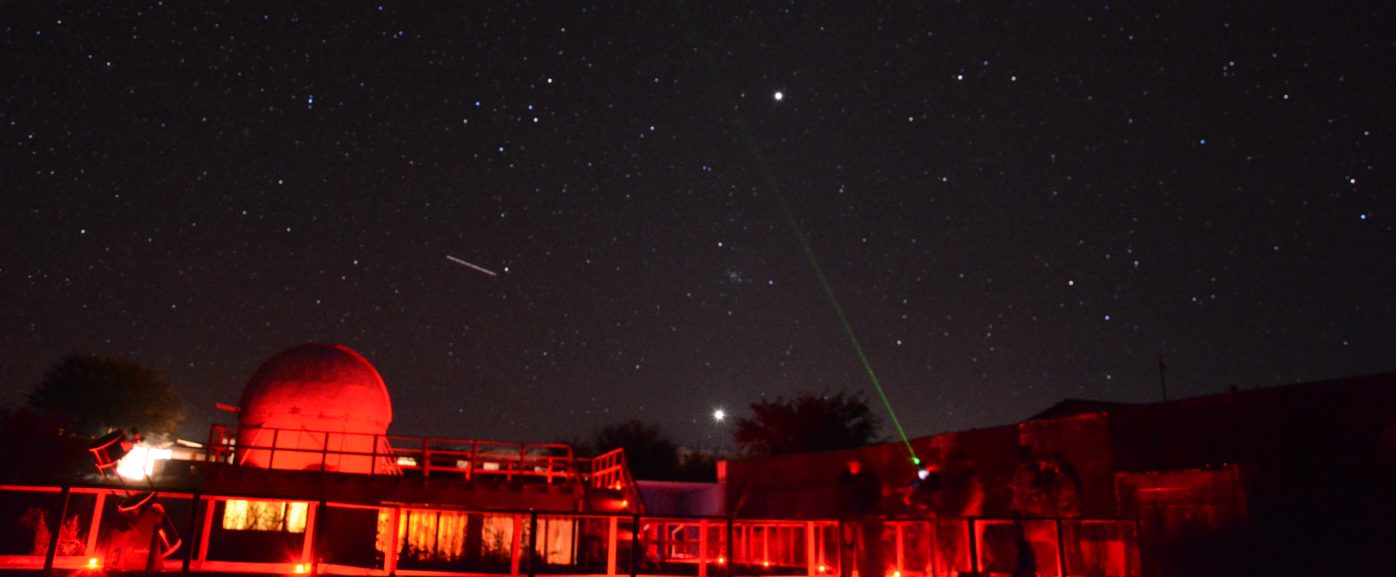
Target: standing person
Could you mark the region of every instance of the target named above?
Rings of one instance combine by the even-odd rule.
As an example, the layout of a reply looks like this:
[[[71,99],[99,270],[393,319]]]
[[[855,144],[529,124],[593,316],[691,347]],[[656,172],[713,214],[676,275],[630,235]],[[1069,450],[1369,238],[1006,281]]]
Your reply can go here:
[[[854,457],[846,461],[846,467],[836,480],[835,494],[841,528],[841,553],[840,572],[842,577],[850,577],[855,566],[860,577],[883,577],[881,553],[882,522],[876,517],[882,494],[881,481],[870,471],[865,470],[861,459]]]
[[[932,518],[939,514],[942,508],[940,496],[943,480],[943,476],[938,465],[932,462],[927,462],[923,469],[919,470],[916,477],[903,492],[903,502],[906,506],[908,514],[914,518]]]
[[[935,542],[934,538],[936,519],[943,507],[940,503],[942,476],[938,465],[932,461],[927,461],[924,468],[920,469],[910,485],[903,490],[902,500],[905,506],[906,515],[911,518],[916,550],[913,558],[924,559],[925,576],[936,576]]]

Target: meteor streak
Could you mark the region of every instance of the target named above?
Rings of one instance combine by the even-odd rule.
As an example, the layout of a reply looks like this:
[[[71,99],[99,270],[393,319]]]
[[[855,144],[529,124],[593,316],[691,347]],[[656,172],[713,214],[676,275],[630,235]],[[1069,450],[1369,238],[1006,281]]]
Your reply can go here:
[[[450,261],[464,266],[489,276],[492,277],[498,277],[497,273],[482,267],[453,256],[451,255],[446,255],[446,259]]]

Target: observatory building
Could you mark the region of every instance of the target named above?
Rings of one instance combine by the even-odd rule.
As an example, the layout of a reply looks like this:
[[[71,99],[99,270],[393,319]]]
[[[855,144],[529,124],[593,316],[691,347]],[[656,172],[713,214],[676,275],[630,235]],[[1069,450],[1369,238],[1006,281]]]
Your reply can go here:
[[[569,445],[396,435],[388,432],[393,418],[392,400],[383,378],[366,358],[345,345],[312,343],[292,347],[265,360],[246,383],[238,407],[223,407],[237,414],[237,425],[213,425],[204,461],[167,465],[167,480],[215,491],[253,492],[270,496],[328,499],[365,504],[389,502],[438,503],[471,508],[578,511],[629,511],[641,506],[625,466],[623,453],[614,450],[595,459],[578,458]]]
[[[306,344],[292,348],[274,356],[260,366],[244,388],[239,406],[236,463],[241,466],[276,469],[317,470],[350,473],[386,473],[398,468],[386,435],[392,418],[392,404],[387,388],[378,372],[365,358],[346,346],[335,344]]]

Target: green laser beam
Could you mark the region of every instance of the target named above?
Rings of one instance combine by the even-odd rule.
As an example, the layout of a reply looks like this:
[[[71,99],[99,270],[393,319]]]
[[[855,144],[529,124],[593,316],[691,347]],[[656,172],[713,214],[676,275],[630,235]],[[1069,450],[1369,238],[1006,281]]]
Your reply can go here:
[[[749,152],[751,160],[757,173],[773,197],[788,228],[795,238],[805,260],[817,278],[822,293],[834,311],[848,339],[906,448],[911,464],[920,466],[921,461],[915,452],[873,368],[864,351],[803,231],[783,195],[779,183],[767,165],[758,145],[748,129],[731,94],[712,60],[708,50],[698,48],[703,45],[695,28],[693,15],[685,14],[680,17],[681,27],[716,87],[718,98],[733,114],[733,122]]]
[[[911,462],[915,465],[920,465],[920,460],[913,448],[904,429],[897,416],[839,301],[803,231],[784,197],[774,176],[769,170],[754,140],[743,126],[738,126],[752,155],[753,162],[775,201],[787,226],[799,245],[802,254],[817,279],[822,292],[836,315],[848,339],[906,448]]]

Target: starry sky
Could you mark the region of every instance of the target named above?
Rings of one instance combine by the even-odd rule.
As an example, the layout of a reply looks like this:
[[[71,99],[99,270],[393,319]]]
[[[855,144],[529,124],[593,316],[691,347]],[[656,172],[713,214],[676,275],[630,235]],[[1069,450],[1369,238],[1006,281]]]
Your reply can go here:
[[[633,417],[657,422],[689,446],[727,447],[730,425],[712,422],[714,408],[739,416],[759,397],[847,389],[878,398],[802,250],[803,234],[909,434],[917,435],[1016,422],[1065,397],[1126,401],[1158,400],[1160,354],[1173,397],[1396,369],[1396,242],[1392,131],[1396,129],[1396,37],[1387,3],[1170,2],[905,2],[373,3],[3,2],[0,18],[0,403],[19,404],[49,365],[71,351],[119,355],[151,365],[172,381],[190,408],[183,435],[200,439],[263,359],[300,342],[343,342],[377,365],[394,396],[394,433],[542,441],[583,437],[592,427]]]

